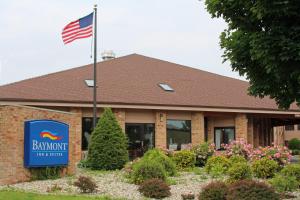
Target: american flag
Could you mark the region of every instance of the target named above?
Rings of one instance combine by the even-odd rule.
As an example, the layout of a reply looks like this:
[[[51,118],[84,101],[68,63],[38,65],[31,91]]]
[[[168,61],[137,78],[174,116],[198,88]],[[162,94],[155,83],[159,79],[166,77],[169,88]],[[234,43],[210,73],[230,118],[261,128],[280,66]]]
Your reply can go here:
[[[72,22],[65,26],[62,32],[62,37],[64,44],[67,44],[73,42],[74,40],[91,37],[93,33],[93,13],[90,14],[77,20]]]

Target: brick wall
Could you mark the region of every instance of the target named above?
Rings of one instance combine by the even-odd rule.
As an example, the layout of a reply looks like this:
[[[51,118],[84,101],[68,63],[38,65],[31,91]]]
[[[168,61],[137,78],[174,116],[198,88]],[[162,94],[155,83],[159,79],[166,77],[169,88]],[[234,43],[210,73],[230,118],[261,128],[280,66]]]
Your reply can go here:
[[[47,119],[60,121],[69,124],[69,142],[70,140],[69,149],[69,165],[67,169],[67,174],[74,174],[76,169],[76,164],[80,161],[81,153],[81,114],[80,110],[72,109],[73,113],[64,112],[31,107],[17,106],[0,106],[0,137],[1,135],[0,144],[0,185],[26,181],[30,180],[30,174],[28,169],[24,168],[23,164],[24,152],[24,121],[29,120]]]
[[[166,149],[167,147],[166,142],[167,144],[167,136],[166,125],[167,115],[165,111],[157,111],[155,115],[156,116],[155,119],[156,119],[155,124],[155,144],[156,148]]]
[[[113,109],[113,111],[117,120],[123,131],[124,133],[125,131],[125,118],[126,114],[125,109]]]
[[[204,116],[202,112],[194,112],[196,113],[192,113],[191,120],[191,125],[192,145],[196,145],[204,142],[205,137],[204,134]]]
[[[248,120],[246,114],[237,114],[235,118],[235,125],[236,139],[245,139],[247,142],[248,138],[247,134],[248,130]]]

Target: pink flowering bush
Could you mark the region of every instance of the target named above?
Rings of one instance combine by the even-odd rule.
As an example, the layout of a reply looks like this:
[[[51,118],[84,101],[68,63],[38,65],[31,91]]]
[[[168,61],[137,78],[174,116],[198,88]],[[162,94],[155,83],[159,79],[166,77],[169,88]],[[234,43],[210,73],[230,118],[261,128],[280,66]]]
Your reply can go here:
[[[254,161],[265,157],[271,160],[273,160],[277,162],[280,166],[283,166],[290,163],[291,157],[292,157],[291,152],[287,147],[283,146],[270,146],[254,148],[251,144],[249,144],[243,139],[238,139],[240,140],[231,141],[230,144],[223,144],[224,151],[222,152],[218,152],[216,153],[217,155],[222,154],[226,156],[226,157],[230,157],[236,155],[242,156],[249,161]]]
[[[291,152],[287,147],[283,146],[269,146],[265,147],[259,147],[253,151],[253,152],[250,156],[251,160],[257,160],[266,157],[277,162],[280,166],[283,166],[289,164],[292,156]]]
[[[238,140],[232,141],[228,144],[223,144],[222,146],[225,150],[225,152],[224,152],[227,157],[232,157],[230,156],[237,155],[242,156],[246,159],[249,160],[251,155],[253,151],[253,147],[252,145],[247,143],[244,139],[240,139]]]

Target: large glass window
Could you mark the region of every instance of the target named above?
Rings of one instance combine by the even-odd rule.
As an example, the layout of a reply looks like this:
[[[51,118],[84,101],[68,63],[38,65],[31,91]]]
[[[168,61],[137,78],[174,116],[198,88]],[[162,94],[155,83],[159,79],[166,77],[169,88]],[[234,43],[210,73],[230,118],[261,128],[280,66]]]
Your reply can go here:
[[[215,141],[216,149],[220,149],[222,148],[222,144],[228,144],[231,142],[229,141],[235,140],[235,129],[233,128],[229,128],[226,127],[222,128],[215,128]]]
[[[82,150],[88,150],[88,146],[90,141],[91,135],[93,128],[93,118],[91,117],[86,117],[82,118]],[[99,119],[100,118],[97,118],[97,122]]]
[[[191,143],[191,121],[189,120],[167,120],[167,143],[168,149],[173,150],[179,150],[184,149],[186,145]]]
[[[154,131],[155,129],[155,125],[150,123],[126,123],[126,132],[129,142],[129,147],[128,147],[130,159],[135,159],[135,158],[143,156],[144,153],[149,149],[154,148],[155,144],[154,141],[155,141],[154,137],[155,137]]]

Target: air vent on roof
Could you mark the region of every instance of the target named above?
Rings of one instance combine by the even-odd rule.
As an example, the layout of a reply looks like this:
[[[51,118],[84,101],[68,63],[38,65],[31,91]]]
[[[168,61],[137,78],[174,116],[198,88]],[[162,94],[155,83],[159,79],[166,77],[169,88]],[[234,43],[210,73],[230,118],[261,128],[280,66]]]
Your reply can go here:
[[[101,53],[101,54],[103,61],[104,61],[116,58],[116,54],[111,50],[107,51],[107,50]]]
[[[175,90],[167,84],[163,83],[160,83],[159,85],[162,89],[166,91],[172,92]]]
[[[86,85],[89,87],[94,87],[94,80],[85,80]]]

